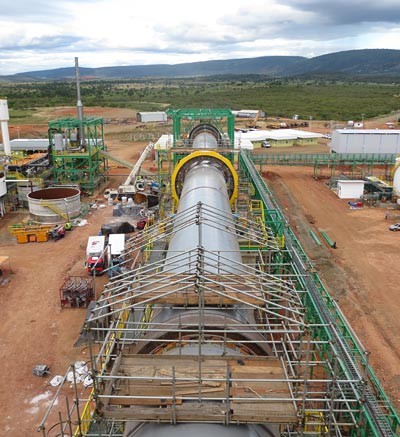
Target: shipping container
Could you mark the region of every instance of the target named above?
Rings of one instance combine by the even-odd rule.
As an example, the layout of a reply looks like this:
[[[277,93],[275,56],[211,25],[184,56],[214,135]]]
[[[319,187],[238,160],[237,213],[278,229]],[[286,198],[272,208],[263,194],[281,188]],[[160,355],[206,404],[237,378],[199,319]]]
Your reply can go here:
[[[138,112],[137,115],[137,121],[146,123],[147,122],[166,122],[167,120],[167,116],[166,112]]]

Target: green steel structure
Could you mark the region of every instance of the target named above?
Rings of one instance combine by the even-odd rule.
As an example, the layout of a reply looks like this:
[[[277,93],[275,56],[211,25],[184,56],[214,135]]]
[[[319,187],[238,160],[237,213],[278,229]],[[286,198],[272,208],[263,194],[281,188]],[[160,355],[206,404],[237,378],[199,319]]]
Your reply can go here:
[[[356,380],[352,386],[356,393],[353,406],[357,424],[348,427],[344,435],[359,436],[396,436],[400,430],[400,418],[384,391],[368,362],[368,355],[333,298],[329,294],[323,285],[311,262],[304,251],[264,181],[257,170],[249,155],[242,151],[239,155],[239,166],[242,172],[254,187],[254,196],[262,201],[266,211],[266,218],[272,225],[278,237],[284,239],[285,248],[282,264],[291,266],[293,273],[299,275],[299,286],[304,290],[303,301],[306,311],[305,316],[310,330],[309,334],[315,340],[326,341],[317,346],[312,353],[330,363],[336,362],[335,378],[350,378]],[[303,435],[292,431],[283,435]],[[339,435],[330,430],[326,435]]]
[[[199,122],[203,123],[207,123],[209,122],[216,126],[220,132],[228,134],[230,146],[233,148],[234,142],[234,116],[229,109],[171,109],[166,112],[173,120],[173,147],[179,147],[184,145],[184,141],[194,126],[196,126]]]
[[[354,175],[360,165],[365,168],[369,175],[373,174],[374,166],[384,167],[385,175],[390,176],[391,170],[395,164],[396,154],[339,154],[335,153],[317,154],[269,154],[265,153],[261,154],[252,153],[251,158],[253,162],[261,167],[262,165],[277,166],[281,165],[294,166],[307,166],[314,167],[314,176],[318,176],[319,172],[322,167],[329,167],[333,176],[337,168],[345,166],[350,168],[350,173]]]
[[[53,176],[56,181],[60,183],[75,183],[80,185],[82,191],[92,195],[94,191],[105,179],[107,171],[107,157],[101,153],[106,151],[104,140],[103,118],[94,117],[84,118],[82,122],[78,119],[74,118],[65,118],[54,120],[49,122],[49,140],[51,147],[51,156],[53,168]],[[83,128],[83,138],[80,138],[80,132]]]

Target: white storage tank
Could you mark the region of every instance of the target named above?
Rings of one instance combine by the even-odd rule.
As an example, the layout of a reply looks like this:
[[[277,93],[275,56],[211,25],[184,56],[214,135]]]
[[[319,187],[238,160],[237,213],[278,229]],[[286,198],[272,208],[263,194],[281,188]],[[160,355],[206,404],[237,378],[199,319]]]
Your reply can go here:
[[[28,201],[27,195],[33,191],[36,191],[40,189],[40,187],[37,183],[33,182],[32,183],[24,182],[18,182],[17,184],[18,202],[22,204],[26,204]]]
[[[57,133],[55,134],[54,135],[54,147],[55,151],[63,151],[64,149],[64,139],[62,134],[61,133]]]
[[[7,100],[3,99],[0,99],[0,125],[2,137],[4,151],[5,155],[11,156],[11,148],[9,136],[8,125],[9,116]]]
[[[393,179],[393,194],[399,197],[400,199],[400,157],[397,157],[395,163],[395,169]]]
[[[38,190],[28,194],[27,196],[28,200],[29,211],[32,219],[41,223],[63,223],[79,216],[81,208],[80,191],[74,188],[48,188],[46,189]]]
[[[7,100],[3,99],[0,99],[0,121],[7,121],[9,120],[9,116],[8,105]]]

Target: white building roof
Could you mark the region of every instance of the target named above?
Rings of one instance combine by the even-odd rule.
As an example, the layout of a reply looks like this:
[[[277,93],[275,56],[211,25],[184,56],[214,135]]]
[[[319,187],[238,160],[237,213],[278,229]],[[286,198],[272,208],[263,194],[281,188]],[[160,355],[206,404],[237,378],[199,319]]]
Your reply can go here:
[[[139,111],[138,113],[142,115],[156,115],[163,114],[163,115],[167,113],[164,111],[155,111],[149,112]]]
[[[400,130],[390,129],[339,129],[335,130],[341,134],[347,134],[351,135],[362,134],[394,134],[398,135],[400,134]]]
[[[240,138],[245,139],[249,139],[252,141],[263,141],[267,139],[276,140],[294,140],[299,138],[303,139],[308,138],[319,138],[323,136],[322,134],[308,131],[297,130],[293,129],[278,129],[274,130],[250,130],[246,132],[239,132],[235,133],[235,138],[240,135]]]
[[[47,151],[49,144],[49,139],[14,139],[10,141],[12,151],[34,150],[38,150]],[[0,150],[4,150],[3,144],[0,144]]]
[[[269,131],[266,138],[269,139],[278,141],[281,140],[295,140],[299,137],[296,134],[289,132],[289,129],[281,129],[277,130],[273,130]]]
[[[305,139],[308,138],[322,138],[323,136],[322,134],[309,131],[300,130],[294,129],[284,129],[287,131],[291,134],[296,135],[298,139],[299,138]]]
[[[251,141],[262,141],[266,139],[269,131],[267,130],[250,130],[246,132],[236,132],[235,135],[235,141],[237,137],[238,138],[242,139],[247,139]]]

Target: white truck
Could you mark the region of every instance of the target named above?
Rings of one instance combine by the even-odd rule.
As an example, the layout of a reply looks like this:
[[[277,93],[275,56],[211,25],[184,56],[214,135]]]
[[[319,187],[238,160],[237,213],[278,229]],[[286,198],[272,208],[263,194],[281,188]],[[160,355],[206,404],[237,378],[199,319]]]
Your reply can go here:
[[[102,274],[106,268],[107,254],[105,248],[106,241],[104,236],[89,236],[87,245],[86,254],[86,264],[87,270],[89,274],[93,275],[94,271],[98,274]]]
[[[110,268],[109,272],[109,276],[111,277],[119,272],[122,259],[123,252],[125,248],[125,234],[109,234],[108,239],[108,256],[109,268]]]

